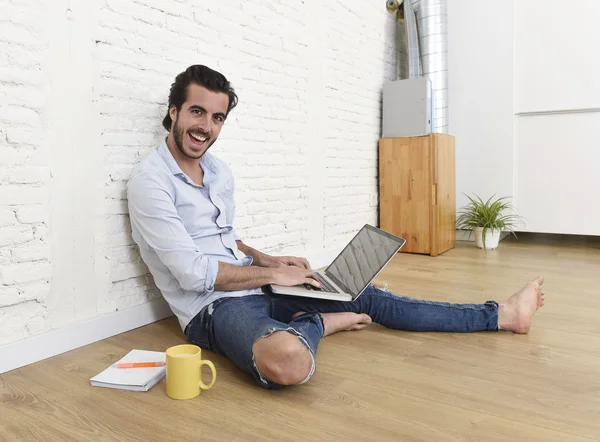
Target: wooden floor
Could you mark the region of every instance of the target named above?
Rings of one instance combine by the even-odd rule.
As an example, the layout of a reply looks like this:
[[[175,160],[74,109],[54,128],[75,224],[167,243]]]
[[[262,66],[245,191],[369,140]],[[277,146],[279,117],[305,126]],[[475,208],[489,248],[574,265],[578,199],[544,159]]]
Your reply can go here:
[[[377,325],[361,332],[345,332],[326,338],[319,347],[317,375],[306,385],[277,391],[263,391],[224,358],[204,352],[217,365],[218,379],[213,389],[190,401],[173,401],[165,395],[165,380],[146,394],[91,387],[88,379],[134,348],[160,350],[185,341],[174,319],[168,319],[0,376],[0,440],[115,441],[263,441],[268,440],[407,441],[561,441],[600,440],[600,240],[520,238],[501,242],[501,249],[485,254],[467,242],[437,258],[402,254],[393,260],[379,279],[401,294],[422,298],[458,302],[481,302],[491,299],[500,300],[516,291],[524,282],[542,273],[546,278],[547,305],[537,313],[531,333],[521,337],[507,332],[468,334],[421,334],[387,330]]]

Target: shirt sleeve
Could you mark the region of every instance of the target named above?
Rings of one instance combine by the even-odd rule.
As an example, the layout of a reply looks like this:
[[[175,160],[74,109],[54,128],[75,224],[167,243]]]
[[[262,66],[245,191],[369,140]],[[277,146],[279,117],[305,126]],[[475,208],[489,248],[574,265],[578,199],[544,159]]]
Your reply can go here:
[[[161,262],[166,266],[179,283],[182,288],[187,291],[194,291],[207,294],[214,291],[214,286],[218,271],[218,260],[205,255],[198,248],[185,228],[182,220],[178,214],[168,187],[160,178],[157,172],[141,172],[131,177],[128,186],[128,203],[131,223],[134,230],[156,253]]]

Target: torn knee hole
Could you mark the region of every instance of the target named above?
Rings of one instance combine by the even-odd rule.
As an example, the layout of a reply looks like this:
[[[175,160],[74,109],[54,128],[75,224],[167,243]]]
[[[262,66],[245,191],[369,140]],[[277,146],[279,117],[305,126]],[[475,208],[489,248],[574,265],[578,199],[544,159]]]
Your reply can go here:
[[[299,334],[294,328],[282,330],[270,330],[268,334],[258,339],[253,346],[253,360],[254,368],[263,384],[274,383],[282,385],[292,385],[305,383],[313,376],[315,369],[315,359],[304,337]]]

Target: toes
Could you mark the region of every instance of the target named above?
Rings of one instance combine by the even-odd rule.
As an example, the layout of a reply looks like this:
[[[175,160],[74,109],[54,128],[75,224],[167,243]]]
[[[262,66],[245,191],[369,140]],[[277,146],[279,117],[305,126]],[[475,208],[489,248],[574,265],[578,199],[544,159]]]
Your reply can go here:
[[[357,324],[351,328],[355,331],[357,330],[361,330],[367,327],[369,325],[367,324],[362,323],[361,324]]]
[[[371,317],[369,315],[365,314],[361,314],[360,322],[366,324],[370,324],[372,321]]]
[[[534,280],[534,281],[537,285],[542,286],[544,282],[544,278],[541,276],[537,276]]]

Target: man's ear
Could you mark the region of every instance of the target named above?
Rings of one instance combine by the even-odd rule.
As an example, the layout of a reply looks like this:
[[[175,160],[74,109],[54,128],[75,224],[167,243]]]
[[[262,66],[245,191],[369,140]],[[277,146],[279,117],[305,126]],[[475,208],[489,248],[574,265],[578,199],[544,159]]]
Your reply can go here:
[[[173,123],[177,118],[177,116],[178,112],[177,109],[175,105],[171,105],[170,109],[169,110],[169,115]]]

